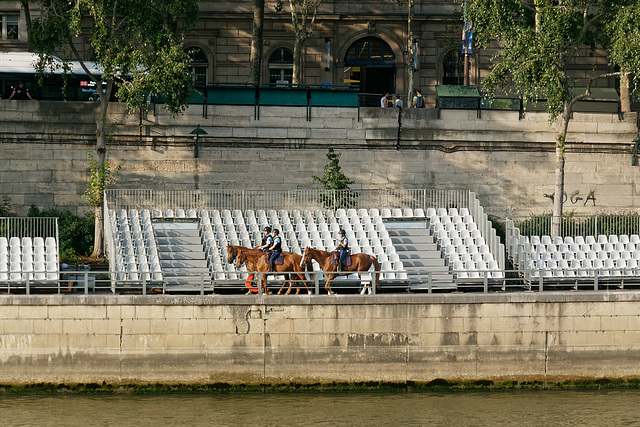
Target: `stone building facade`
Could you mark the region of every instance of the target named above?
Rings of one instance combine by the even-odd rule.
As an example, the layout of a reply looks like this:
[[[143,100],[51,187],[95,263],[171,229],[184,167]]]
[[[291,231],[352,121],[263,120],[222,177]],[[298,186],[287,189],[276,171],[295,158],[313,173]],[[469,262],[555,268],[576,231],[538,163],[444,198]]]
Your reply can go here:
[[[414,65],[414,86],[421,89],[427,100],[427,107],[435,105],[435,85],[463,83],[463,56],[461,52],[461,0],[415,0],[414,36],[417,48],[415,61],[407,53],[408,5],[398,5],[397,0],[323,0],[319,9],[312,37],[305,42],[302,55],[303,84],[316,85],[351,85],[359,88],[363,105],[379,106],[379,99],[384,92],[405,96],[409,93],[408,70]],[[249,76],[249,62],[252,26],[253,0],[201,0],[198,24],[185,37],[185,48],[194,51],[193,75],[199,84],[224,83],[247,83]],[[291,19],[287,1],[283,11],[276,13],[274,0],[266,0],[263,54],[261,77],[263,83],[286,84],[291,82],[294,42]],[[0,6],[3,27],[0,45],[4,51],[27,51],[26,20],[19,1],[4,1]],[[583,55],[574,62],[572,72],[578,83],[596,71],[608,71],[608,62],[604,51],[597,51],[595,55]],[[490,56],[496,51],[475,49],[470,58],[469,83],[479,85],[491,66]],[[597,81],[596,86],[616,87],[616,80]],[[90,53],[87,45],[78,39],[78,45],[89,57]]]

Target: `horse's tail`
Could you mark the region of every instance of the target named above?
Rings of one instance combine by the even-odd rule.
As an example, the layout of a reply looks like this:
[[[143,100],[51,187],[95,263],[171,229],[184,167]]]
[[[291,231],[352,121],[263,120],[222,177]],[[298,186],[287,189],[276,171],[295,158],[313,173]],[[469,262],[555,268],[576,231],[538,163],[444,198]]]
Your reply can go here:
[[[373,260],[373,264],[375,272],[375,282],[378,288],[380,287],[380,280],[379,282],[380,276],[381,266],[379,262],[375,256],[372,256]]]

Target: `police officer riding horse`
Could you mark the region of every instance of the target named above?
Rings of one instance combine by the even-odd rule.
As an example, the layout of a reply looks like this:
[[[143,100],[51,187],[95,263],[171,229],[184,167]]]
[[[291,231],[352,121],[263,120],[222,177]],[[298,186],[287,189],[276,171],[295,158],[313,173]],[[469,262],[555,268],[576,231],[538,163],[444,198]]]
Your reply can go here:
[[[282,241],[279,235],[279,230],[275,228],[272,232],[272,236],[271,245],[268,249],[270,252],[269,262],[270,266],[270,271],[275,271],[275,263],[278,258],[282,253]]]
[[[348,239],[347,239],[345,230],[342,228],[339,232],[339,237],[337,241],[336,251],[339,252],[337,269],[339,272],[342,271],[344,261],[349,254],[350,251]]]

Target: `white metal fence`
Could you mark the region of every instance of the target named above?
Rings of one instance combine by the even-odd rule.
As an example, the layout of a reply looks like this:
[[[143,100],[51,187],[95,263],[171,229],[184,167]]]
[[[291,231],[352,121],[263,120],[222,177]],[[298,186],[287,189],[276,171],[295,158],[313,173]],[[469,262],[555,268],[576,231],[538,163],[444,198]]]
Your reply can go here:
[[[284,209],[288,210],[353,208],[357,209],[388,208],[421,208],[425,210],[429,207],[469,207],[469,191],[463,190],[395,189],[363,190],[322,190],[318,189],[278,191],[244,190],[214,190],[168,191],[112,189],[105,191],[105,202],[109,209],[159,209],[163,211],[167,209],[223,210],[224,209],[245,211],[249,209]]]
[[[562,218],[560,234],[562,237],[569,236],[573,237],[580,236],[617,235],[640,235],[640,215],[636,213],[614,215],[605,214],[585,216],[579,215],[567,215]],[[552,215],[539,215],[541,216],[519,217],[512,217],[509,219],[513,222],[513,226],[518,228],[523,236],[538,236],[551,235],[551,229]]]
[[[26,237],[54,237],[58,243],[58,218],[52,217],[0,217],[0,237],[4,237],[8,239],[11,237],[17,237],[21,238]]]

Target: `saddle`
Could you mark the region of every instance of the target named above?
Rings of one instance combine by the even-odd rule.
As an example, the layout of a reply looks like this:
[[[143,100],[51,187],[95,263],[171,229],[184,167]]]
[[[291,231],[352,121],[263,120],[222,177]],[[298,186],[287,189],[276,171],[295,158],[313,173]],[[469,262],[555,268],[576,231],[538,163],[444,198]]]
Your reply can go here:
[[[281,253],[279,257],[275,260],[275,265],[283,265],[284,261],[284,254]],[[264,258],[264,262],[268,265],[270,265],[269,261],[271,252],[267,252]]]
[[[334,251],[332,254],[332,259],[333,263],[335,266],[339,266],[339,259],[340,255],[338,251]],[[351,266],[351,254],[347,254],[343,262],[344,266]]]

